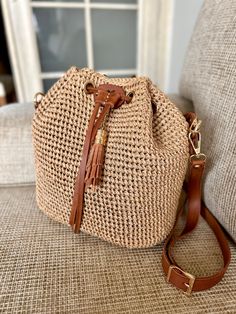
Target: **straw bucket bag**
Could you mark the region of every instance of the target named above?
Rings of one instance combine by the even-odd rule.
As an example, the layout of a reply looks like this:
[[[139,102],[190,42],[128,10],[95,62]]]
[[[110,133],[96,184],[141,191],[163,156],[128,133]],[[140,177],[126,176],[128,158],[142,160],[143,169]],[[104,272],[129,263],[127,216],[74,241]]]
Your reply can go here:
[[[202,209],[200,188],[202,175],[205,164],[205,155],[200,153],[200,144],[199,122],[194,113],[188,113],[185,118],[176,107],[149,79],[144,77],[132,78],[109,78],[92,70],[73,67],[44,95],[37,94],[35,100],[36,110],[33,122],[33,137],[35,153],[37,199],[38,207],[54,220],[71,226],[75,232],[83,231],[115,244],[129,248],[141,248],[153,246],[164,240],[170,234],[163,255],[163,267],[168,279],[179,288],[188,292],[205,289],[216,283],[211,281],[208,285],[198,286],[196,278],[177,267],[169,253],[168,247],[173,244],[172,230],[175,223],[180,196],[189,163],[189,154],[191,154],[188,187],[188,207],[190,208],[183,234],[190,232],[196,226],[199,214]],[[226,254],[228,258],[224,266],[226,271],[229,255],[228,245]],[[217,230],[224,243],[226,242],[221,231]],[[207,210],[210,220],[215,219]]]

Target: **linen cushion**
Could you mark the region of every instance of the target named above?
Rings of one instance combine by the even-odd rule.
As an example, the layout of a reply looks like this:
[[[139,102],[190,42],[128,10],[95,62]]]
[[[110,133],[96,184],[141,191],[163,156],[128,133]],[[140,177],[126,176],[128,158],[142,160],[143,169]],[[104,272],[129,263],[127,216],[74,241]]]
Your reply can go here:
[[[190,298],[170,284],[166,283],[161,264],[162,244],[146,249],[128,249],[116,246],[84,233],[74,234],[69,227],[53,221],[37,209],[35,198],[35,187],[22,187],[0,188],[0,313],[45,313],[49,314],[54,313],[106,314],[111,313],[127,314],[150,313],[160,314],[167,313],[236,313],[235,299],[236,283],[236,249],[230,242],[232,257],[232,262],[222,281],[217,285],[209,290],[193,294]],[[222,256],[216,240],[206,223],[201,219],[198,228],[189,236],[183,239],[175,249],[177,263],[191,273],[199,276],[210,274],[218,270],[222,265]]]
[[[236,1],[232,0],[223,1],[215,0],[206,0],[202,8],[190,44],[187,54],[183,70],[180,87],[181,95],[192,100],[196,111],[199,117],[203,120],[202,131],[203,138],[202,145],[202,151],[206,153],[207,157],[207,168],[204,185],[204,199],[206,204],[213,213],[233,237],[236,241],[236,210],[235,206],[236,202],[236,143],[235,139],[236,129],[236,31],[235,23],[236,11]]]
[[[32,103],[23,103],[21,104],[13,104],[0,107],[0,186],[5,185],[30,184],[35,181],[34,170],[34,166],[31,129],[31,122],[34,110]]]
[[[185,98],[178,94],[168,94],[168,98],[178,107],[183,114],[194,111],[193,103],[188,99]]]

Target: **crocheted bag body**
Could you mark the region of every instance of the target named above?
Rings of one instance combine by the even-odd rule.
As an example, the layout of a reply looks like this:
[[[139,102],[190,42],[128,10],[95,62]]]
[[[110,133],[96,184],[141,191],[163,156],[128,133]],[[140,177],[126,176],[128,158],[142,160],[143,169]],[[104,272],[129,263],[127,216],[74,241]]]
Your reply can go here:
[[[165,95],[145,77],[133,78],[110,78],[88,69],[79,70],[73,66],[48,92],[42,100],[36,111],[33,121],[33,138],[35,153],[36,179],[37,202],[40,209],[53,219],[64,224],[69,224],[69,220],[76,178],[78,174],[87,127],[94,108],[94,98],[85,92],[84,87],[89,80],[95,87],[104,84],[114,84],[122,87],[126,94],[133,93],[133,97],[130,103],[125,103],[119,108],[111,111],[106,124],[108,135],[105,150],[105,156],[101,183],[95,189],[88,187],[84,194],[84,204],[81,231],[97,236],[112,243],[131,248],[152,246],[162,241],[173,228],[180,195],[187,167],[189,155],[188,142],[188,127],[184,117]]]

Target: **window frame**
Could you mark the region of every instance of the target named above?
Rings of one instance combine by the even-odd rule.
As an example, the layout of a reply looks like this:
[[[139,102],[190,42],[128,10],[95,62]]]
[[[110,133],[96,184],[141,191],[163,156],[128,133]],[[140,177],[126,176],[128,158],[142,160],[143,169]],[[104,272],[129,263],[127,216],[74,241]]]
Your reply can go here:
[[[148,76],[161,87],[165,88],[168,65],[168,52],[170,48],[170,24],[172,16],[172,0],[138,0],[137,4],[117,3],[93,3],[89,0],[84,0],[84,2],[35,1],[25,0],[2,0],[3,14],[10,56],[18,101],[21,102],[32,100],[34,94],[39,91],[43,91],[43,79],[58,79],[64,72],[41,72],[39,54],[36,37],[34,30],[32,15],[33,8],[58,8],[85,9],[86,50],[88,63],[88,68],[94,68],[93,44],[92,37],[91,9],[114,10],[137,10],[137,67],[134,69],[107,69],[109,70],[100,69],[96,70],[107,75],[144,75]]]

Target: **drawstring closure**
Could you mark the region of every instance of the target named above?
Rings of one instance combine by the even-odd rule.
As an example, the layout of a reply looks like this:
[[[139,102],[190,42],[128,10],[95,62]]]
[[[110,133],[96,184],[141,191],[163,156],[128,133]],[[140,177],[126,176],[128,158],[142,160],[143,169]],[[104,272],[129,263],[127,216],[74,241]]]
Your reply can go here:
[[[105,84],[101,85],[96,89],[91,82],[85,83],[85,92],[88,94],[93,94],[95,102],[95,106],[91,116],[86,134],[79,171],[76,180],[69,223],[77,234],[80,230],[83,212],[84,198],[84,193],[87,188],[92,185],[94,189],[100,182],[101,180],[105,156],[105,146],[107,142],[107,135],[106,126],[108,117],[111,110],[119,108],[124,102],[129,103],[133,96],[126,96],[125,92],[122,87],[110,84]],[[101,112],[99,114],[100,108],[102,108]]]
[[[95,140],[90,150],[90,151],[86,168],[85,185],[85,190],[90,186],[92,186],[94,190],[101,180],[104,163],[105,155],[105,148],[107,141],[107,136],[106,125],[110,111],[110,109],[106,114],[101,126],[98,130],[96,135]]]

